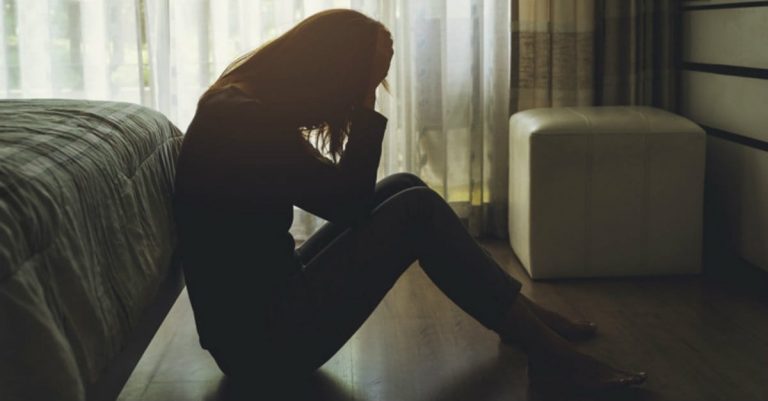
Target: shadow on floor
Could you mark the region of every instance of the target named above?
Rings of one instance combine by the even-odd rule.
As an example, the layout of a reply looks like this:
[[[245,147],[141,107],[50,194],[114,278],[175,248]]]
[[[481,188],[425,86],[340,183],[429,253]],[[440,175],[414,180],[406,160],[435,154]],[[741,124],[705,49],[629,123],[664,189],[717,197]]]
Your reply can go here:
[[[261,385],[256,382],[242,383],[223,378],[214,399],[225,401],[275,401],[279,400],[292,401],[363,401],[356,397],[352,392],[330,375],[322,371],[318,371],[305,380],[281,384],[272,383],[268,386]]]
[[[446,380],[438,389],[424,391],[427,395],[423,401],[506,400],[551,401],[647,401],[659,399],[655,394],[643,387],[638,387],[605,392],[597,394],[576,394],[555,389],[540,390],[531,388],[528,384],[527,369],[527,358],[522,352],[514,348],[499,343],[499,355],[482,363],[467,367],[450,380]]]

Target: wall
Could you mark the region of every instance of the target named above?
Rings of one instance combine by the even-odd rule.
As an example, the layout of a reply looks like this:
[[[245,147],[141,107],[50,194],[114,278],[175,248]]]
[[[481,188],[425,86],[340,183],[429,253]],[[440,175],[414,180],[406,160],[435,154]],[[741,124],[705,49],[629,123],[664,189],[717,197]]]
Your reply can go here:
[[[682,13],[682,31],[681,112],[707,129],[709,135],[707,157],[706,225],[709,232],[708,237],[725,245],[747,261],[768,270],[768,1],[699,1],[684,1]]]

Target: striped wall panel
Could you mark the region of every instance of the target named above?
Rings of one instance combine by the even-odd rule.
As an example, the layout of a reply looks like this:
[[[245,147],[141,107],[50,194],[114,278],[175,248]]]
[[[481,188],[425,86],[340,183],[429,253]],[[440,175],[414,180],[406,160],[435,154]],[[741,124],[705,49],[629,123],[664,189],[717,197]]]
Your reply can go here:
[[[708,216],[710,229],[721,230],[733,249],[747,261],[768,270],[768,1],[685,1],[683,5],[681,27],[683,38],[681,53],[681,113],[705,127],[710,135],[707,154],[707,202],[717,212],[715,216]]]

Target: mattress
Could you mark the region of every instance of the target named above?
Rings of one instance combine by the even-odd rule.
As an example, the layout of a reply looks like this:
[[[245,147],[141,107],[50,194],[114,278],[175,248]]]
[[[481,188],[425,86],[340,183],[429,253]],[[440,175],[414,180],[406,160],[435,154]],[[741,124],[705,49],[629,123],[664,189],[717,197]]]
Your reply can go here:
[[[124,344],[126,338],[154,297],[159,285],[168,272],[175,241],[171,204],[175,160],[180,148],[181,132],[161,114],[133,103],[61,100],[1,100],[0,105],[0,399],[6,401],[43,399],[84,400],[86,387],[95,381]]]

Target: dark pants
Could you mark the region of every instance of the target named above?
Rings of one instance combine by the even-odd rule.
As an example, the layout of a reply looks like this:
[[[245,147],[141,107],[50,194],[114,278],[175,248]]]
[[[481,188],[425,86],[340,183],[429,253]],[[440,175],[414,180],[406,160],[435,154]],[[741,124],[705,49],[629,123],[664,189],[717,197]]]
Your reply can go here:
[[[402,173],[383,178],[376,186],[375,207],[370,216],[354,227],[343,227],[327,223],[297,250],[306,267],[293,277],[279,292],[273,304],[268,331],[269,349],[258,356],[241,353],[218,363],[229,374],[253,374],[258,365],[272,374],[292,376],[311,373],[333,356],[364,322],[406,269],[417,260],[430,279],[455,303],[487,328],[497,330],[500,321],[519,291],[521,285],[507,274],[472,238],[448,204],[414,175]]]

